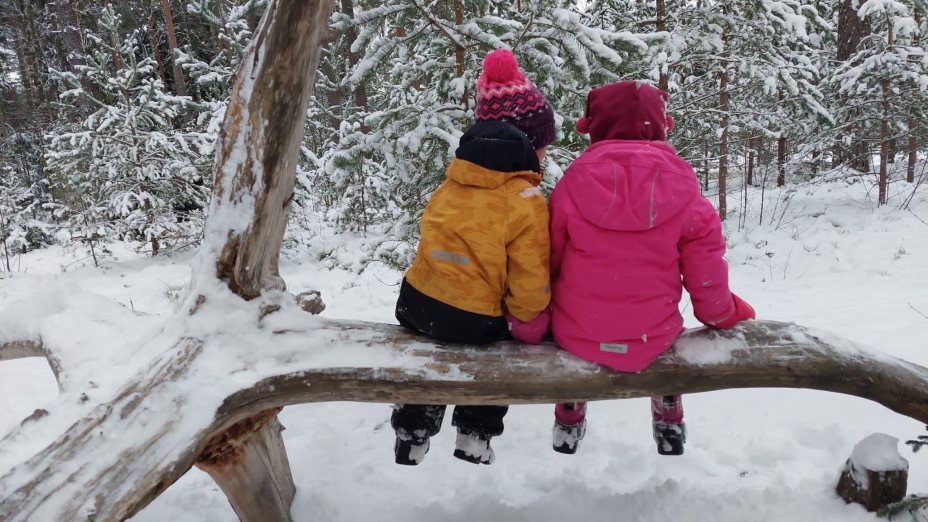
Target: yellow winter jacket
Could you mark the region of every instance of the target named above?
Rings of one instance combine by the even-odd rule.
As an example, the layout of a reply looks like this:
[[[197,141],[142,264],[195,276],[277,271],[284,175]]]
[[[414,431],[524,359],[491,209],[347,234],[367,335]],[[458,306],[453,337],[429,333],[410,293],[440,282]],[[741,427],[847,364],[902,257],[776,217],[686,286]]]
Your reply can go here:
[[[532,171],[500,172],[457,157],[446,171],[446,179],[433,195],[424,213],[420,228],[420,241],[416,258],[405,276],[410,285],[428,296],[459,309],[490,316],[502,316],[504,309],[521,321],[530,321],[548,306],[550,300],[548,212],[546,201],[538,186],[541,180],[540,174]]]

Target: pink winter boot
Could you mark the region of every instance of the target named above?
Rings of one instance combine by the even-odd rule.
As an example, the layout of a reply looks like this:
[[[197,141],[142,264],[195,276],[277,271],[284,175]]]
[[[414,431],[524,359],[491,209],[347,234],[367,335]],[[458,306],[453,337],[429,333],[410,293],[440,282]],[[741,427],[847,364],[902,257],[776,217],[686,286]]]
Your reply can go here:
[[[660,397],[652,397],[651,402],[653,434],[659,455],[682,455],[684,451],[684,444],[686,440],[686,428],[683,419],[682,395],[668,395]]]
[[[586,402],[576,403],[557,403],[555,410],[555,423],[553,429],[553,447],[554,451],[565,454],[572,454],[576,453],[579,443],[585,435],[585,428]]]

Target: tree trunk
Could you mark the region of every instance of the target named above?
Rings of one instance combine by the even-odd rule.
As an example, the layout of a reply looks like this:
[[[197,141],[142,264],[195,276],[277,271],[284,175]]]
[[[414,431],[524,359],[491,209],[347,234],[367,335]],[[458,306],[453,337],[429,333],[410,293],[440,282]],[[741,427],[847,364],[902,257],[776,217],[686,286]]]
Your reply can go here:
[[[56,8],[55,12],[58,21],[58,25],[65,51],[65,59],[70,71],[78,78],[82,87],[88,94],[94,93],[84,80],[80,68],[86,65],[85,53],[74,8],[70,0],[56,0]],[[91,113],[92,107],[86,96],[79,96],[76,101],[81,117],[86,117]]]
[[[885,80],[881,82],[882,98],[882,112],[880,124],[880,165],[878,187],[879,194],[878,199],[878,205],[883,205],[887,203],[888,162],[889,151],[888,150],[888,124],[889,102],[889,81]]]
[[[170,0],[162,0],[162,6],[172,63],[175,89],[175,94],[179,96],[187,96],[187,89],[182,68],[177,61],[178,55],[178,44],[174,24]]]
[[[291,521],[290,510],[296,491],[281,434],[283,427],[276,418],[279,409],[271,409],[236,424],[210,441],[196,465],[211,476],[226,495],[240,520],[258,522]]]
[[[120,71],[125,67],[120,52],[120,46],[115,32],[110,32],[109,37],[111,50],[111,54],[116,72]],[[104,6],[109,9],[111,9],[111,4],[110,0],[103,0]]]
[[[837,34],[838,38],[836,56],[837,62],[847,62],[855,54],[862,39],[871,33],[870,24],[858,15],[859,0],[841,0],[838,22]],[[852,135],[852,143],[848,151],[840,144],[836,144],[835,163],[849,163],[851,167],[861,172],[869,172],[869,149],[863,137],[857,135],[860,128],[856,123],[850,125],[847,132]],[[853,121],[859,119],[860,113],[856,111],[848,117]]]
[[[780,187],[785,186],[786,182],[786,153],[787,141],[785,137],[781,135],[778,139],[777,144],[777,161],[778,169],[777,186]]]
[[[746,176],[746,182],[748,186],[753,186],[754,182],[754,172],[756,148],[755,145],[757,139],[753,137],[748,140],[749,149],[748,158],[748,162]]]
[[[908,132],[908,158],[906,180],[909,183],[914,183],[915,177],[915,170],[917,159],[918,142],[917,135],[917,123],[916,119],[910,117],[907,122]],[[920,7],[916,4],[913,8],[916,25],[917,29],[913,36],[913,46],[917,48],[920,45],[921,15]]]
[[[156,61],[158,68],[159,75],[164,90],[168,90],[168,81],[165,69],[164,61],[161,52],[157,37],[156,38],[154,10],[150,0],[142,0],[143,10],[149,15],[145,24],[147,28],[147,34],[152,51],[152,54]]]
[[[906,181],[909,183],[914,183],[917,158],[918,145],[917,134],[917,121],[913,118],[909,118],[908,123],[908,157]]]
[[[683,333],[672,348],[641,374],[620,373],[574,358],[555,348],[499,343],[491,350],[449,349],[397,326],[306,317],[300,322],[288,317],[283,329],[267,328],[246,339],[217,323],[218,330],[203,331],[209,346],[194,339],[181,340],[143,372],[132,379],[114,400],[102,402],[78,422],[62,424],[59,409],[8,434],[0,443],[4,454],[33,454],[35,442],[30,437],[61,425],[69,426],[52,444],[0,476],[0,521],[83,520],[93,511],[95,522],[119,521],[133,516],[200,460],[207,443],[239,422],[286,405],[327,401],[455,403],[460,404],[539,404],[562,401],[615,399],[757,387],[804,388],[854,395],[875,401],[898,413],[928,424],[928,369],[878,353],[870,352],[832,334],[787,323],[748,321],[731,330],[694,329]],[[238,375],[238,382],[255,382],[220,398],[207,393],[191,397],[190,390],[218,384],[201,382],[218,368],[248,372],[241,362],[253,359],[257,347],[279,374],[264,375],[258,370]],[[307,353],[321,353],[332,365],[307,360]],[[78,389],[63,397],[62,406],[77,400]],[[719,356],[707,360],[706,346],[714,346]],[[128,424],[134,427],[128,435],[115,429]],[[187,369],[214,369],[205,375]],[[373,358],[384,365],[362,363]],[[171,415],[165,414],[164,405],[171,405]],[[215,414],[204,416],[204,406]]]
[[[728,87],[729,79],[729,50],[728,46],[729,38],[727,27],[722,37],[723,46],[720,59],[719,94],[719,109],[721,113],[721,136],[719,150],[718,191],[719,191],[718,208],[720,218],[724,221],[727,216],[727,184],[728,168],[730,112]],[[727,14],[727,8],[723,7],[723,13]]]
[[[702,189],[704,194],[708,192],[709,188],[709,181],[711,165],[710,164],[710,151],[708,143],[704,143],[703,150],[703,160],[702,165],[703,169],[702,176]]]
[[[656,31],[661,32],[666,31],[666,9],[665,0],[656,0]],[[666,64],[663,64],[659,73],[659,88],[667,93],[668,90],[668,77],[665,70]]]
[[[466,60],[466,50],[460,43],[454,42],[455,53],[456,75],[459,78],[463,78],[465,73]],[[454,0],[454,9],[455,23],[459,26],[463,24],[464,20],[464,7],[463,0]],[[461,98],[461,103],[465,111],[468,107],[469,103],[469,90],[465,85]]]
[[[353,93],[355,106],[359,108],[364,113],[369,112],[369,106],[368,97],[365,84],[362,80],[356,85]],[[343,13],[350,18],[354,18],[353,4],[354,0],[341,0],[341,8]],[[349,67],[353,69],[361,60],[361,56],[357,53],[349,52],[348,57]],[[353,42],[357,37],[357,32],[353,27],[349,27],[345,33],[346,41]],[[366,123],[362,123],[362,132],[366,133],[370,131]]]
[[[888,168],[890,152],[889,148],[889,130],[890,104],[889,100],[890,88],[890,84],[889,80],[883,80],[881,83],[882,100],[881,105],[882,111],[880,123],[880,154],[879,189],[878,205],[883,205],[887,203]],[[887,43],[890,48],[894,45],[893,27],[889,18],[887,18]]]

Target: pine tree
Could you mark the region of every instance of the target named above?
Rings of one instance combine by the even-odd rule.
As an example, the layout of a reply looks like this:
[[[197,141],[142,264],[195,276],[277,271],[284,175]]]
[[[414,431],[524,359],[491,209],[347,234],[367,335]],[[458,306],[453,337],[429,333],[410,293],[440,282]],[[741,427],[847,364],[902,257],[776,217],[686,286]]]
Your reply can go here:
[[[484,54],[496,48],[512,48],[526,71],[554,106],[557,121],[572,121],[582,113],[585,92],[592,86],[619,79],[631,56],[645,51],[648,45],[634,33],[596,27],[590,14],[580,11],[573,2],[548,0],[520,3],[480,0],[397,0],[370,5],[360,1],[352,4],[353,18],[341,11],[332,18],[341,35],[327,51],[317,85],[316,103],[310,117],[317,122],[310,131],[309,175],[329,218],[349,229],[364,231],[374,227],[387,232],[390,242],[380,245],[378,256],[402,267],[410,260],[417,230],[417,218],[438,183],[464,129],[472,123],[475,84]],[[548,184],[556,180],[564,166],[586,146],[578,134],[568,132],[550,151]],[[363,86],[367,95],[362,104],[356,93]]]
[[[888,195],[890,142],[902,125],[902,115],[917,116],[924,114],[924,92],[928,84],[928,65],[921,57],[925,56],[924,50],[916,44],[919,29],[910,6],[898,1],[868,0],[861,3],[856,13],[872,30],[863,37],[854,54],[837,66],[831,79],[836,91],[848,99],[855,101],[840,113],[843,122],[857,117],[863,137],[878,133],[880,146],[880,168],[878,180],[878,205],[887,204]]]
[[[71,234],[93,245],[96,241],[116,239],[132,242],[154,255],[164,246],[180,246],[195,242],[199,236],[207,189],[202,177],[209,167],[209,135],[198,129],[175,129],[175,121],[184,121],[184,115],[198,108],[188,99],[166,93],[158,75],[155,61],[147,57],[139,60],[139,33],[135,32],[126,38],[119,38],[123,43],[118,50],[109,46],[110,39],[87,33],[87,65],[84,77],[101,93],[100,98],[89,97],[84,89],[75,89],[64,93],[69,97],[88,97],[96,110],[75,126],[64,126],[49,135],[47,158],[53,189],[66,209],[63,213]],[[100,24],[105,31],[119,31],[119,19],[111,9],[104,9]],[[112,61],[114,51],[122,57],[125,66],[117,71]],[[75,81],[67,72],[61,76],[66,83]]]

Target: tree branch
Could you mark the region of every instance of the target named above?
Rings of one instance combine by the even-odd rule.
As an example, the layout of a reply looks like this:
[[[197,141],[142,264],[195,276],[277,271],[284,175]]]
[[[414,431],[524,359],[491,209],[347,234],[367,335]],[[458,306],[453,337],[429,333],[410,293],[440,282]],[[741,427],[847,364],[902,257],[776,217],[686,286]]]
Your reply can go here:
[[[554,347],[501,343],[490,348],[439,345],[396,326],[358,322],[324,320],[317,317],[275,319],[278,314],[267,317],[263,337],[243,341],[237,332],[203,333],[208,342],[184,338],[111,400],[61,434],[53,444],[0,478],[0,519],[9,522],[33,520],[77,520],[114,521],[132,516],[182,475],[198,460],[208,441],[236,423],[267,410],[293,404],[328,401],[399,402],[470,404],[523,404],[627,398],[750,387],[807,388],[847,394],[873,400],[899,413],[928,424],[928,369],[880,353],[866,350],[836,336],[785,323],[753,320],[730,331],[690,330],[644,373],[618,373],[578,359]],[[261,342],[263,359],[274,361],[278,374],[258,379],[214,403],[195,396],[190,390],[203,379],[204,368],[222,372],[230,359],[250,357],[256,346],[248,343]],[[15,431],[0,443],[4,452],[16,454],[20,437]],[[147,435],[119,433],[127,424],[149,426]],[[18,430],[49,428],[48,418],[41,418]],[[217,403],[214,414],[204,415],[203,406]],[[235,382],[245,382],[250,375],[240,371]],[[165,405],[171,405],[173,416],[164,415]]]

